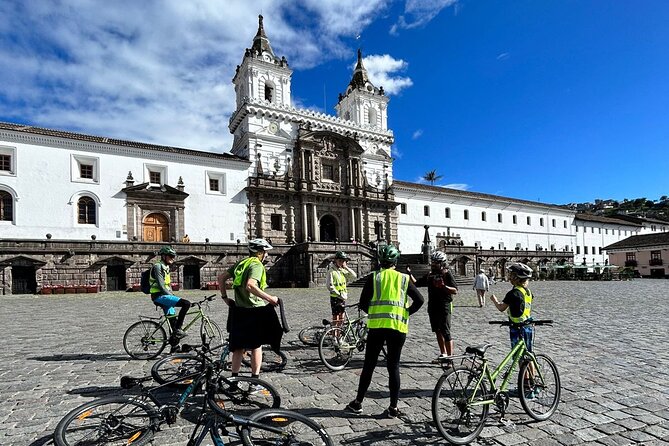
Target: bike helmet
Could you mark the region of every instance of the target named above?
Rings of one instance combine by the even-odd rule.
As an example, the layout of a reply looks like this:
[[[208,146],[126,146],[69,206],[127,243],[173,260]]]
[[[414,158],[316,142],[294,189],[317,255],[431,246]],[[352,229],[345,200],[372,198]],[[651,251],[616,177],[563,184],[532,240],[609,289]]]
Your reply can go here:
[[[400,256],[400,252],[394,245],[390,244],[382,247],[379,251],[379,261],[383,264],[396,264]]]
[[[345,252],[341,251],[337,251],[334,257],[335,259],[350,260],[350,258]]]
[[[256,239],[250,240],[248,243],[248,247],[249,251],[253,252],[266,251],[273,248],[271,244],[270,244],[264,239],[258,238]]]
[[[530,267],[522,263],[514,263],[507,265],[506,269],[512,274],[516,276],[517,278],[522,279],[528,279],[532,277],[533,271]]]
[[[174,257],[178,256],[175,250],[169,246],[164,246],[159,250],[158,254],[161,256],[165,255],[167,256]]]
[[[440,251],[435,251],[431,256],[430,258],[432,263],[442,263],[442,264],[447,262],[447,256],[444,252]]]

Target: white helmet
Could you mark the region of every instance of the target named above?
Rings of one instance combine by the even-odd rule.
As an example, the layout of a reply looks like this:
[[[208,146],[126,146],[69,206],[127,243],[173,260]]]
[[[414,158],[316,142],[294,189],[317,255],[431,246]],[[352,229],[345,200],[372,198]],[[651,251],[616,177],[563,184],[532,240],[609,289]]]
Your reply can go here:
[[[440,263],[445,264],[447,261],[447,256],[444,252],[440,251],[435,251],[431,256],[431,262],[436,263]]]
[[[532,277],[533,270],[528,266],[522,263],[518,262],[519,263],[512,263],[506,266],[506,268],[510,273],[514,274],[517,278],[522,279],[528,279]]]
[[[250,240],[248,243],[248,247],[249,251],[253,252],[266,251],[270,249],[273,249],[272,245],[268,243],[265,239],[258,238],[256,239]]]

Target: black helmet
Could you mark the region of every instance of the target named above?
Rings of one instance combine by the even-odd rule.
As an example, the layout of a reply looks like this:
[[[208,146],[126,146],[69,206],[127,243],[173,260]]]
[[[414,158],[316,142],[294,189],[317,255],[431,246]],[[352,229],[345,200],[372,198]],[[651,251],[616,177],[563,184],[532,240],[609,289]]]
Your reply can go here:
[[[334,257],[335,259],[350,260],[350,258],[345,252],[341,251],[337,251]]]
[[[383,264],[396,264],[400,256],[400,252],[394,245],[390,244],[382,247],[379,251],[379,261]]]
[[[176,254],[177,255],[175,250],[169,246],[163,246],[159,251],[158,253],[160,256],[167,255],[167,256],[176,257]]]
[[[259,238],[251,240],[248,243],[248,250],[254,253],[261,251],[266,251],[273,248],[271,244],[270,244],[264,239]]]
[[[512,263],[506,266],[506,268],[509,272],[515,276],[520,279],[528,279],[532,277],[533,271],[530,267],[522,263],[518,262],[519,263]]]

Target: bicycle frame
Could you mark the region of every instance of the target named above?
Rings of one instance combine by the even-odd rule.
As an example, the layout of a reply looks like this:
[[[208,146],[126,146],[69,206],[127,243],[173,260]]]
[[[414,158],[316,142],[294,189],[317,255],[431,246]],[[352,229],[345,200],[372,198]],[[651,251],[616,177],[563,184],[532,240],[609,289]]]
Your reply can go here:
[[[522,338],[519,341],[498,365],[495,369],[491,371],[487,359],[482,358],[481,371],[477,380],[471,400],[467,402],[472,406],[483,405],[489,405],[495,402],[494,397],[497,393],[507,391],[512,374],[524,356],[531,353],[527,351],[526,344]],[[474,402],[474,398],[477,394],[478,390],[481,386],[483,380],[487,380],[490,385],[490,395],[486,395],[487,399],[491,396],[493,398]],[[506,371],[499,388],[497,385],[497,379],[510,362],[511,364]]]

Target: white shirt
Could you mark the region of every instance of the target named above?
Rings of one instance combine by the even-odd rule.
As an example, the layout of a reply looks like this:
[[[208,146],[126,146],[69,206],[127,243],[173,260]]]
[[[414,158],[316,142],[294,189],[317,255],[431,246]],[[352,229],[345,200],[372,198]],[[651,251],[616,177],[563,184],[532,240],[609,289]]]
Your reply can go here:
[[[485,273],[480,273],[475,277],[474,288],[473,286],[474,289],[483,290],[489,290],[489,280]]]

